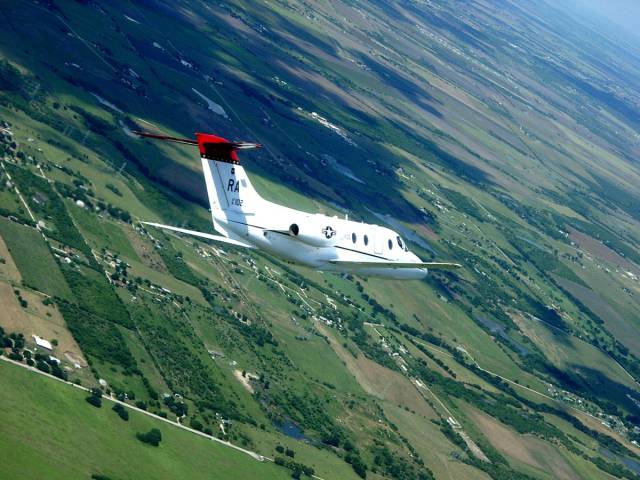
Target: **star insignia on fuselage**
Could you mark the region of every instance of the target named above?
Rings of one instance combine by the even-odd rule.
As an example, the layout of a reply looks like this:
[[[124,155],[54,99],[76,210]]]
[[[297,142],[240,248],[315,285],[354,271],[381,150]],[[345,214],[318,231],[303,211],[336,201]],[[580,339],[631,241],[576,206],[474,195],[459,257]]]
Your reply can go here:
[[[326,226],[322,231],[322,232],[325,236],[327,239],[331,239],[332,237],[336,235],[336,231],[330,226]]]

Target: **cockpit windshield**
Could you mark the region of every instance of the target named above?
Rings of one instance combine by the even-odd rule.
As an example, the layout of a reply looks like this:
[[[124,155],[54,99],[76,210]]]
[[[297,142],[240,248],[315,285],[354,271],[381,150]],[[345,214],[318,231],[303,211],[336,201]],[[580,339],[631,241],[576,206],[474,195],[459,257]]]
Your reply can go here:
[[[397,236],[397,242],[399,247],[405,251],[408,251],[408,249],[406,245],[400,236]]]

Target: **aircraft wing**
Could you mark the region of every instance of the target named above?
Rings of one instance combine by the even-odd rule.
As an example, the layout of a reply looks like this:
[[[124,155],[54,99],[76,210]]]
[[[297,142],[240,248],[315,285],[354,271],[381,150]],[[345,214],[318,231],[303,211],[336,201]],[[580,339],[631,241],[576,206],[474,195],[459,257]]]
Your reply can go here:
[[[376,268],[402,269],[413,268],[424,268],[432,270],[454,270],[462,267],[460,264],[443,262],[404,262],[382,261],[353,261],[336,259],[328,261],[333,264],[357,267]]]
[[[165,229],[212,240],[246,248],[256,248],[249,244],[236,240],[219,235],[215,235],[181,228],[172,226],[166,225],[150,222],[140,222],[143,224],[151,226],[162,229]]]

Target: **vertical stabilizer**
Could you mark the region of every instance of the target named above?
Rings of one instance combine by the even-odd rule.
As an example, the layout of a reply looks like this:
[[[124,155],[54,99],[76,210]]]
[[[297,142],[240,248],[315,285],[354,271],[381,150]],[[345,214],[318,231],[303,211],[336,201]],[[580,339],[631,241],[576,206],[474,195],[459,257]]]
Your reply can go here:
[[[261,148],[260,144],[237,142],[232,142],[224,138],[210,134],[196,133],[196,140],[174,137],[147,132],[136,132],[140,137],[198,146],[200,152],[203,170],[214,226],[217,231],[229,236],[223,225],[227,223],[229,216],[233,216],[237,219],[247,215],[254,214],[259,204],[263,201],[254,189],[244,169],[240,164],[237,151],[246,149]]]
[[[197,133],[196,135],[201,156],[203,170],[212,213],[215,222],[216,216],[225,217],[230,213],[245,215],[253,215],[262,200],[253,187],[244,169],[240,164],[236,151],[240,149],[255,148],[255,144],[232,143],[218,136]]]

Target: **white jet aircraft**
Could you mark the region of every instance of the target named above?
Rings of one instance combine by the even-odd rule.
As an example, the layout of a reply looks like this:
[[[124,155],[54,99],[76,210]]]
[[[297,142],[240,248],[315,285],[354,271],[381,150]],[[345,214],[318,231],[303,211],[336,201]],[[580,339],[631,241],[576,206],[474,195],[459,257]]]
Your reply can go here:
[[[238,159],[237,150],[260,148],[260,144],[233,142],[211,134],[196,133],[196,140],[176,138],[144,132],[134,132],[142,137],[198,146],[215,230],[223,235],[216,235],[150,222],[141,222],[148,225],[238,246],[263,250],[276,255],[286,260],[319,270],[398,279],[423,279],[430,269],[452,270],[461,266],[454,263],[424,262],[408,249],[404,241],[396,232],[381,226],[342,219],[321,214],[311,214],[269,202],[258,195]]]

